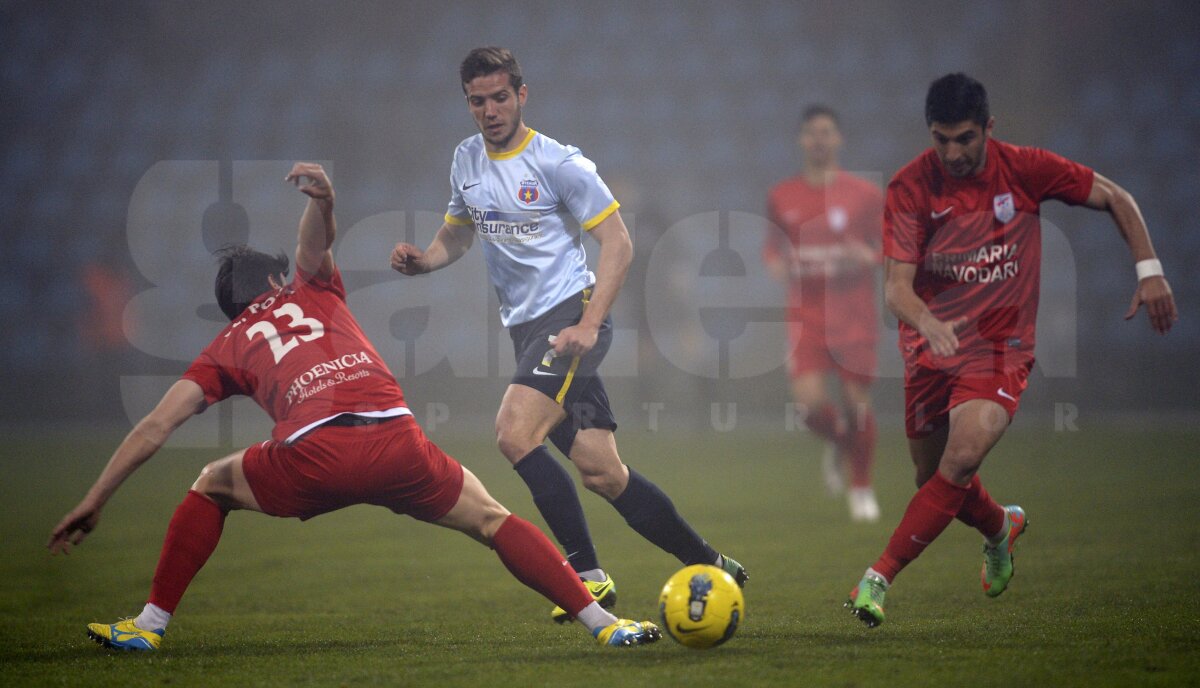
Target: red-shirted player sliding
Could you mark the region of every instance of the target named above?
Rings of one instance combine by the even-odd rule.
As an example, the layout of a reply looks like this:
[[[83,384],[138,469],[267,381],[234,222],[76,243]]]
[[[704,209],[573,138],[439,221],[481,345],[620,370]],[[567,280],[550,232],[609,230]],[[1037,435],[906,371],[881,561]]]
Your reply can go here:
[[[886,303],[900,321],[900,345],[905,361],[906,429],[919,487],[881,557],[867,571],[846,602],[852,613],[872,628],[884,621],[884,595],[897,574],[956,518],[981,532],[985,539],[982,587],[992,598],[1004,592],[1013,574],[1012,552],[1016,540],[1028,524],[1019,506],[1000,507],[988,494],[975,472],[1010,423],[1033,363],[1041,247],[1039,205],[1048,198],[1109,212],[1136,260],[1137,285],[1126,319],[1132,318],[1144,303],[1154,330],[1165,334],[1177,318],[1175,304],[1136,202],[1128,192],[1094,171],[1048,151],[1005,144],[990,138],[993,127],[984,86],[964,74],[950,74],[931,83],[926,100],[926,118],[934,145],[900,171],[888,185],[884,225]]]
[[[342,280],[330,251],[336,231],[333,188],[320,165],[297,163],[286,178],[311,198],[300,221],[295,278],[286,284],[287,257],[265,255],[242,246],[223,251],[216,282],[217,301],[231,321],[122,443],[86,496],[54,529],[47,547],[65,553],[96,527],[103,506],[126,478],[151,457],[186,419],[233,394],[251,396],[275,421],[272,438],[207,465],[170,520],[147,604],[137,617],[112,624],[88,624],[89,636],[108,648],[155,651],[188,585],[216,548],[227,512],[242,509],[303,520],[355,504],[371,504],[460,531],[495,549],[502,562],[517,579],[567,610],[604,645],[636,645],[659,639],[657,626],[617,618],[596,604],[579,578],[544,534],[497,503],[473,474],[427,439],[411,415],[396,381],[347,308]]]
[[[788,286],[787,308],[789,328],[787,361],[794,401],[804,409],[806,426],[828,444],[822,464],[827,487],[834,496],[844,491],[847,463],[851,479],[847,499],[852,520],[874,522],[880,517],[870,477],[877,430],[871,406],[870,389],[876,370],[877,317],[875,277],[880,260],[879,231],[883,206],[882,194],[876,185],[839,169],[838,155],[843,142],[836,113],[824,106],[813,105],[803,112],[798,142],[804,154],[803,173],[773,186],[768,195],[768,213],[771,221],[763,251],[763,261],[774,278]],[[844,414],[832,403],[824,381],[826,373],[835,373],[841,380]]]

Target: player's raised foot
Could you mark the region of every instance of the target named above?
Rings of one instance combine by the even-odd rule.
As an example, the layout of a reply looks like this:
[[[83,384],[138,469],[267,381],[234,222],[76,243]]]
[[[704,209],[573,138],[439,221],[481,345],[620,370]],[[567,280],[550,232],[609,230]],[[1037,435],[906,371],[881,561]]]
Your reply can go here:
[[[1020,506],[1010,505],[1005,507],[1008,534],[997,546],[984,545],[984,562],[981,572],[981,581],[984,592],[991,597],[997,597],[1005,591],[1014,573],[1013,554],[1017,538],[1026,530],[1028,523],[1025,513]]]
[[[726,555],[720,555],[721,561],[720,567],[734,579],[738,586],[743,588],[748,580],[749,576],[745,569],[740,563]]]
[[[649,621],[636,622],[628,619],[618,619],[618,621],[608,626],[596,630],[593,635],[601,646],[628,647],[647,644],[655,642],[662,637],[662,631],[658,626]]]
[[[594,601],[604,608],[612,608],[617,602],[615,584],[610,576],[606,576],[605,580],[600,582],[581,579],[587,588]],[[552,611],[552,618],[556,623],[563,624],[570,622],[574,618],[564,609],[557,606]]]
[[[88,635],[91,639],[105,647],[118,650],[131,651],[153,651],[158,649],[165,633],[164,629],[149,630],[138,628],[134,623],[134,619],[126,619],[112,624],[88,623]]]
[[[847,494],[847,499],[852,522],[874,523],[880,519],[880,510],[872,487],[851,487]]]
[[[846,489],[846,481],[844,471],[844,464],[841,450],[837,443],[827,441],[821,458],[822,471],[827,492],[830,496],[836,497],[842,495]]]
[[[884,600],[889,585],[884,578],[869,570],[851,592],[849,598],[844,605],[856,617],[870,628],[876,627],[883,623],[885,617],[884,608]]]

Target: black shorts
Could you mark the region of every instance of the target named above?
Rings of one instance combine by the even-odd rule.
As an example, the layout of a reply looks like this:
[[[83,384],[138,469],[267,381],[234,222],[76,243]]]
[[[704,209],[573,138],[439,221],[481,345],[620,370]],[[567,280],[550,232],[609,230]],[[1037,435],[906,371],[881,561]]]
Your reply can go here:
[[[549,337],[568,327],[579,323],[591,292],[590,287],[563,301],[546,313],[531,321],[513,326],[510,330],[517,363],[517,371],[511,382],[536,389],[562,406],[567,417],[550,432],[549,439],[563,454],[568,454],[579,429],[599,428],[613,430],[617,428],[604,387],[597,371],[611,344],[612,338],[611,318],[606,318],[599,330],[596,345],[584,356],[555,356]]]

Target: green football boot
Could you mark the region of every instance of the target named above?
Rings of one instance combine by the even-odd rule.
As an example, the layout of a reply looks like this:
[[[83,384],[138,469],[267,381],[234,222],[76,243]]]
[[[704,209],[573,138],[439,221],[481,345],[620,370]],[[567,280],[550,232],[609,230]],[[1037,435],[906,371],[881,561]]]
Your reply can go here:
[[[990,597],[997,597],[1005,591],[1014,573],[1013,554],[1017,538],[1027,529],[1028,523],[1025,513],[1020,506],[1010,505],[1005,507],[1007,524],[1009,528],[1008,536],[994,548],[985,543],[983,551],[984,561],[981,571],[981,581],[984,592]]]
[[[885,596],[889,585],[883,577],[869,570],[853,590],[844,606],[870,629],[881,625],[885,619],[884,606]]]

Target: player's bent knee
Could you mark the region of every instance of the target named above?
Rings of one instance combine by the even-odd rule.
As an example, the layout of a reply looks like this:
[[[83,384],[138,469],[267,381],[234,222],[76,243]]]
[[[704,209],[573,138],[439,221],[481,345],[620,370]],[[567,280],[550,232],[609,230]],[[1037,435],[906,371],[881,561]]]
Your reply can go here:
[[[614,499],[620,495],[624,488],[627,481],[622,470],[595,472],[581,472],[581,480],[585,488],[609,500]]]

